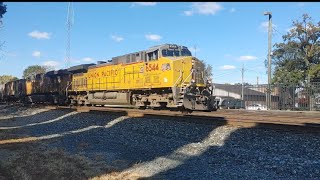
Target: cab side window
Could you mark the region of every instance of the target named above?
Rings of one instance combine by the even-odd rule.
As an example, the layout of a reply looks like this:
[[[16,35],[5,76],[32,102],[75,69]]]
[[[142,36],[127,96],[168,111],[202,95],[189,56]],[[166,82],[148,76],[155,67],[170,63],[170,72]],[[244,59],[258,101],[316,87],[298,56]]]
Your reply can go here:
[[[158,54],[158,50],[155,51],[147,53],[147,60],[150,61],[158,60],[158,56],[159,58]]]
[[[167,56],[167,51],[168,50],[164,49],[162,51],[162,56],[165,57]]]

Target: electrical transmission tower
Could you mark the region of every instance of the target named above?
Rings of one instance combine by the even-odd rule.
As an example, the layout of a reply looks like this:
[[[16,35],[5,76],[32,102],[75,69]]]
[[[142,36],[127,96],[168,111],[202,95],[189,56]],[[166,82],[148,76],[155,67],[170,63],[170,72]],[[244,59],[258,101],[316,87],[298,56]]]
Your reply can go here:
[[[67,20],[67,24],[66,22],[67,28],[67,40],[66,51],[65,64],[66,68],[69,68],[70,62],[70,52],[71,42],[70,44],[71,38],[71,29],[74,22],[74,16],[73,3],[71,2],[70,1],[68,5]]]

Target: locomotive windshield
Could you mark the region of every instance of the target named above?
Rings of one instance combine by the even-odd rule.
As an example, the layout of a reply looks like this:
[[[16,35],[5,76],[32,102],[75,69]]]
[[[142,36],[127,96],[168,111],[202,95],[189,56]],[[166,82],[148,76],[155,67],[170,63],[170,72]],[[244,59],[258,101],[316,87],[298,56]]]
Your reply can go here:
[[[172,56],[180,56],[180,52],[177,48],[177,50],[169,49],[163,49],[162,51],[162,55],[163,57]]]
[[[162,55],[163,57],[172,56],[191,56],[191,52],[186,48],[182,48],[184,49],[181,49],[181,51],[178,49],[163,49],[162,51]]]
[[[192,56],[190,51],[186,48],[183,48],[181,51],[181,55],[184,56]]]

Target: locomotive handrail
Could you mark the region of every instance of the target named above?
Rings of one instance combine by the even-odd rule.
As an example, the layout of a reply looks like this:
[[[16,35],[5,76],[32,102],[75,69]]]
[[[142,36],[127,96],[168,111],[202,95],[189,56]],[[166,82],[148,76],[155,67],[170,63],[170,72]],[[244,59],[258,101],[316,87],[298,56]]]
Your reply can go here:
[[[69,84],[68,86],[67,84],[66,91],[66,97],[68,97],[68,90],[67,90],[72,84],[72,80]]]
[[[180,74],[179,78],[177,80],[174,85],[175,88],[177,84],[179,80],[180,78],[181,80],[182,75],[182,71],[180,70],[179,69]]]
[[[182,82],[182,84],[186,82],[185,81],[190,77],[190,74],[191,76],[193,72],[193,68],[192,70],[185,80]]]

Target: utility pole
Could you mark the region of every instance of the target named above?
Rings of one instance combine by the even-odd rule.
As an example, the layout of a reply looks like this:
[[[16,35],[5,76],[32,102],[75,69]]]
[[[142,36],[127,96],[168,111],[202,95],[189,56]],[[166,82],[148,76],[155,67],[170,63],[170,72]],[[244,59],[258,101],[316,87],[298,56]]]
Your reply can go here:
[[[308,60],[308,52],[307,48],[305,48],[306,50],[305,54],[305,58],[307,69],[307,87],[310,88],[311,88],[310,75],[310,64]],[[311,95],[309,93],[309,111],[310,111],[314,110],[312,109],[313,99]],[[306,34],[305,39],[306,44],[308,44],[307,40],[308,38],[307,24],[305,24],[305,30]],[[310,93],[310,90],[309,91]]]
[[[74,22],[74,18],[73,3],[71,2],[70,1],[68,5],[67,20],[67,40],[66,51],[66,55],[65,64],[66,68],[69,68],[70,62],[70,56],[71,40],[71,28]]]
[[[242,78],[242,88],[241,95],[241,99],[244,100],[244,80],[243,82],[244,76],[244,63],[241,70]]]
[[[309,69],[310,71],[309,66],[308,56],[308,52],[307,48],[305,48],[306,50],[305,55],[307,70],[307,74],[308,72],[307,77],[307,85],[310,86],[310,76]],[[307,24],[305,24],[305,30],[306,34],[305,39],[306,45],[308,42],[307,41],[308,37]]]
[[[257,75],[257,85],[259,85],[259,77]]]
[[[196,45],[194,45],[194,52],[195,56],[193,57],[196,57]]]
[[[270,110],[271,100],[271,46],[272,30],[272,13],[270,12],[264,12],[264,15],[268,15],[269,19],[268,32],[268,83],[267,96],[266,100],[267,98],[267,106],[268,110]]]

